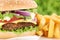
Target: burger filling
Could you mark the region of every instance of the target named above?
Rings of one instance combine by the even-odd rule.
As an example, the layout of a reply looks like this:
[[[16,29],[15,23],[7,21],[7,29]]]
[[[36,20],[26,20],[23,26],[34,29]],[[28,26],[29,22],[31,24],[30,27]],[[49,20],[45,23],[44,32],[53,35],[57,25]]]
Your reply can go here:
[[[28,22],[20,22],[16,24],[14,23],[9,23],[2,25],[2,29],[5,30],[10,30],[8,31],[15,30],[16,30],[20,28],[23,28],[31,26],[34,27],[35,25],[35,24]]]
[[[35,30],[37,29],[36,24],[37,26],[36,21],[37,21],[35,17],[35,15],[36,14],[25,11],[12,11],[8,12],[9,11],[5,12],[0,12],[0,31],[9,31],[14,32],[18,33],[16,32],[22,33],[22,32]]]

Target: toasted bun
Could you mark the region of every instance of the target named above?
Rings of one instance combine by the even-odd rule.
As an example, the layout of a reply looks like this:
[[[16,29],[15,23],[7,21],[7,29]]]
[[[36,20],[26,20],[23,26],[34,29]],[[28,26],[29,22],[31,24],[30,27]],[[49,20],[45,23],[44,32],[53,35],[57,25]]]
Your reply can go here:
[[[16,37],[27,36],[31,36],[35,35],[35,31],[27,31],[29,32],[25,32],[23,33],[17,34],[13,32],[0,32],[0,39],[6,39]]]
[[[0,0],[0,11],[8,11],[12,10],[25,9],[36,8],[37,7],[37,3],[36,5],[35,1],[31,0]]]

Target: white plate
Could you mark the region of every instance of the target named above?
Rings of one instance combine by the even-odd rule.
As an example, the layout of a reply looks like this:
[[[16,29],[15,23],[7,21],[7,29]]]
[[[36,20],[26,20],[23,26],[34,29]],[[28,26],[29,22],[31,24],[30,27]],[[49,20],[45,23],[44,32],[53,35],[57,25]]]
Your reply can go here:
[[[40,40],[60,40],[60,39],[54,39],[56,38],[51,39],[53,38],[48,38],[40,37]]]
[[[7,39],[10,40],[39,40],[39,37],[37,36],[25,36],[23,37],[18,37]]]
[[[60,40],[60,39],[55,39],[47,38],[36,36],[25,36],[23,37],[18,37],[7,39],[8,40]]]
[[[7,39],[10,40],[60,40],[60,39],[55,39],[47,38],[36,36],[27,36],[23,37],[19,37]]]

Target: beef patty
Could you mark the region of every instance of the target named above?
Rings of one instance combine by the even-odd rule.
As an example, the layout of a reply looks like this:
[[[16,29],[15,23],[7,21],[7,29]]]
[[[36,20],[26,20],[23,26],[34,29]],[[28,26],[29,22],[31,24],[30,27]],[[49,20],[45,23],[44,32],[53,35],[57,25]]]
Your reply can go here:
[[[32,26],[33,27],[36,25],[30,22],[20,22],[16,24],[14,23],[9,23],[2,25],[2,29],[5,30],[10,30],[8,31],[15,30],[21,28]]]

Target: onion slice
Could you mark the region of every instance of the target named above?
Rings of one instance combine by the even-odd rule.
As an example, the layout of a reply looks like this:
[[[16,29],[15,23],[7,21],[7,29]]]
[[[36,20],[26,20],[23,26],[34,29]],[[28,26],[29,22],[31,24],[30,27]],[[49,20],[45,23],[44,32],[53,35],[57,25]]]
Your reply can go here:
[[[15,13],[23,16],[30,16],[30,12],[24,11],[15,11]]]

